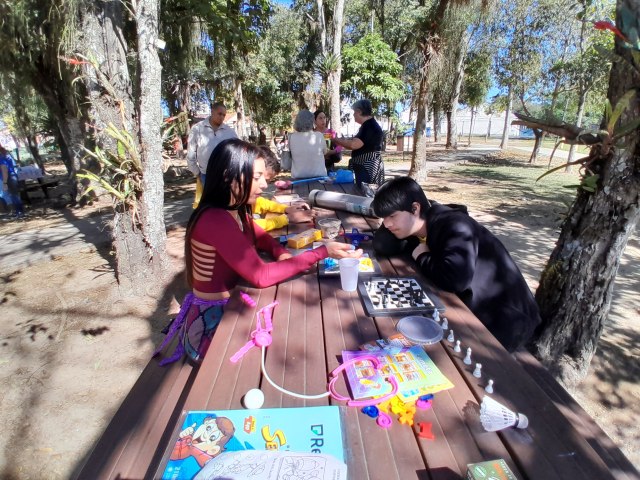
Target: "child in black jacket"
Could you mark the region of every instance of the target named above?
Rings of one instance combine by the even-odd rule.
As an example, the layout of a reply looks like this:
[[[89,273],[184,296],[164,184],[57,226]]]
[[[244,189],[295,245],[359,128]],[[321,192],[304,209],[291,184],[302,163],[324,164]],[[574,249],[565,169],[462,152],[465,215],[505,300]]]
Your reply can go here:
[[[526,344],[541,321],[537,304],[520,271],[501,242],[491,233],[468,215],[463,207],[442,205],[428,200],[421,187],[410,177],[398,177],[384,184],[377,191],[372,206],[377,216],[383,218],[383,225],[374,236],[374,248],[378,254],[390,256],[405,252],[411,254],[423,274],[442,290],[455,293],[480,320],[508,351],[513,351]]]

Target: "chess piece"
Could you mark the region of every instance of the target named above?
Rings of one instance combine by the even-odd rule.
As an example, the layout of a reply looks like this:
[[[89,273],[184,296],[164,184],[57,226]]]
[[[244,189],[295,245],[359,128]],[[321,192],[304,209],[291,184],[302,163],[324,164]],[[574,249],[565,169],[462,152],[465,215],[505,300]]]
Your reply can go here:
[[[437,309],[434,309],[432,316],[432,319],[437,322],[440,322],[440,317],[439,313]]]
[[[455,340],[454,333],[452,329],[449,332],[447,339],[447,341],[451,342],[452,344]]]
[[[490,394],[491,394],[494,392],[493,385],[494,382],[491,378],[488,382],[488,383],[485,388],[485,391]]]
[[[461,352],[460,340],[456,340],[454,350],[454,352],[458,352],[457,353]]]
[[[467,349],[465,358],[463,359],[463,363],[470,365],[472,364],[471,357],[472,350],[469,346]]]
[[[447,330],[448,328],[448,319],[445,317],[443,317],[442,320],[442,326],[443,330]]]
[[[481,371],[482,367],[481,363],[476,363],[475,368],[473,372],[473,376],[477,378],[481,378]]]
[[[484,396],[482,402],[480,412],[480,419],[483,427],[488,431],[496,431],[511,427],[526,429],[528,425],[528,418],[522,414],[513,412],[501,404],[490,397]]]

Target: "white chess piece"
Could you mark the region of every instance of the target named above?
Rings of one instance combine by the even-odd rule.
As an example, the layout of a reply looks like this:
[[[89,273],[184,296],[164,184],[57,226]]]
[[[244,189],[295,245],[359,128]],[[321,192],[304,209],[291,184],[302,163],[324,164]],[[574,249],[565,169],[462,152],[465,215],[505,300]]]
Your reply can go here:
[[[432,316],[432,319],[437,322],[440,322],[440,317],[439,313],[437,309],[434,309]]]
[[[482,364],[480,363],[476,363],[475,368],[473,372],[473,376],[477,378],[481,378],[482,374],[482,372],[481,374]]]
[[[494,382],[491,378],[488,382],[487,386],[485,387],[485,391],[490,394],[491,394],[494,392],[493,385]]]
[[[466,355],[463,361],[464,364],[470,365],[472,364],[471,357],[472,350],[469,346],[469,348],[467,348]]]
[[[454,350],[454,352],[461,352],[460,340],[456,340]]]
[[[453,343],[455,339],[453,330],[451,329],[449,332],[447,339],[449,342]]]
[[[448,328],[448,321],[446,317],[442,317],[442,325],[443,330],[447,330]]]

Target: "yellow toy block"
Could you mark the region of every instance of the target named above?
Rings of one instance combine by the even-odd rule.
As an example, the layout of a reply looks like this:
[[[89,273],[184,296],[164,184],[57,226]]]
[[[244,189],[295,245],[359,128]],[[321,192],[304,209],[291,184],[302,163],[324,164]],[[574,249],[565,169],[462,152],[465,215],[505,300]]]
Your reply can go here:
[[[287,243],[288,247],[295,249],[299,249],[304,247],[314,242],[322,239],[322,235],[321,230],[317,229],[308,229],[287,239]]]

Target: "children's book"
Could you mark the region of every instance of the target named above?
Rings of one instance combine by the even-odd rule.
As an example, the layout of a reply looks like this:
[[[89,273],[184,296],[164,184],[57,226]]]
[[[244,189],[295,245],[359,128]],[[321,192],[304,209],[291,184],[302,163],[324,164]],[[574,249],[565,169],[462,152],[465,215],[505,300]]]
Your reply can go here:
[[[386,394],[391,391],[391,385],[383,380],[390,376],[394,376],[398,384],[398,396],[403,402],[407,403],[417,400],[420,396],[448,389],[454,386],[449,379],[445,377],[425,351],[419,345],[397,349],[385,349],[362,351],[342,351],[343,361],[353,360],[366,355],[375,355],[382,365],[379,370],[374,369],[372,363],[367,360],[357,362],[346,368],[347,379],[354,399],[364,399]]]
[[[245,410],[189,411],[186,415],[177,440],[171,452],[168,463],[162,476],[163,480],[193,479],[206,464],[224,452],[250,450],[259,450],[329,454],[344,463],[343,441],[339,406],[320,406],[299,408],[281,408]]]

